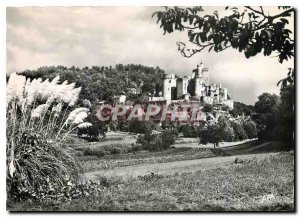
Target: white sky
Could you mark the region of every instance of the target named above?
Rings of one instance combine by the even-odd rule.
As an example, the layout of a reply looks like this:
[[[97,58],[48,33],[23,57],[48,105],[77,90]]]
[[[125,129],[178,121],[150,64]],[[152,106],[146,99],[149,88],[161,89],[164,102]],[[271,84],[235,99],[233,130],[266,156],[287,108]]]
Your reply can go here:
[[[227,87],[233,99],[248,104],[252,104],[257,100],[257,96],[264,92],[279,93],[279,89],[276,85],[277,81],[286,76],[288,66],[293,68],[293,60],[280,64],[276,57],[266,57],[261,54],[248,59],[236,50],[230,49],[220,53],[204,51],[195,55],[191,58],[184,58],[177,50],[176,41],[187,41],[187,32],[162,35],[163,32],[156,23],[156,19],[151,18],[152,13],[161,8],[150,7],[29,7],[24,8],[7,8],[7,73],[29,69],[35,69],[41,66],[50,65],[78,66],[78,67],[98,65],[114,65],[120,63],[125,64],[132,63],[150,66],[159,66],[167,72],[182,75],[189,75],[194,67],[201,61],[210,69],[210,82],[222,83],[223,87]],[[224,7],[203,7],[207,12],[218,10],[221,16]],[[264,7],[264,11],[270,11],[270,15],[276,12],[276,8]],[[293,32],[293,19],[290,19],[290,25]]]

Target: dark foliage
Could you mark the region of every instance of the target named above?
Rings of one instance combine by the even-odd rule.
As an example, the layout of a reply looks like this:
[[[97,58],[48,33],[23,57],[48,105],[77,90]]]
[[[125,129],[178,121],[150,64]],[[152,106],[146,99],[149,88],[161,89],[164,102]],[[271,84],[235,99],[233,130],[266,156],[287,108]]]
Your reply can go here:
[[[198,133],[198,128],[196,126],[190,125],[184,125],[179,127],[179,132],[181,132],[182,133],[184,137],[190,138],[194,138],[197,137]]]
[[[264,93],[258,97],[258,101],[255,104],[255,113],[253,116],[253,118],[256,123],[258,134],[258,139],[262,141],[272,140],[276,140],[278,137],[277,133],[275,128],[277,123],[276,120],[276,115],[275,115],[278,103],[279,103],[279,98],[277,95],[268,93]]]
[[[46,142],[41,135],[27,132],[23,134],[21,139],[22,141],[22,146],[16,146],[14,156],[14,160],[16,162],[16,170],[12,177],[8,173],[7,178],[7,190],[8,198],[14,201],[18,200],[35,199],[42,199],[49,198],[56,194],[58,189],[64,189],[68,182],[73,182],[77,180],[80,169],[72,156],[68,153],[67,149],[60,144],[55,144]],[[10,161],[10,157],[7,157],[7,165]]]
[[[214,108],[213,109],[213,105],[209,104],[205,104],[203,107],[203,111],[206,112],[210,112],[211,113],[212,112]]]
[[[234,102],[234,105],[233,110],[230,111],[230,113],[233,117],[242,116],[243,114],[247,116],[250,116],[255,112],[254,107],[253,105],[247,105],[243,103],[239,102]]]
[[[288,75],[287,78],[283,79],[278,83],[280,84],[281,82],[280,102],[277,109],[276,113],[277,127],[277,131],[280,139],[289,142],[293,147],[295,144],[295,140],[294,136],[295,130],[295,95],[294,78],[295,80],[294,73],[294,69],[289,69]]]
[[[172,130],[166,130],[159,134],[155,134],[151,132],[148,132],[143,135],[138,137],[137,142],[139,144],[141,144],[142,148],[142,149],[147,150],[152,152],[155,151],[159,151],[168,149],[169,147],[175,143],[175,136]]]
[[[156,128],[156,126],[153,122],[147,121],[144,122],[132,119],[129,123],[128,130],[128,132],[133,133],[144,134],[151,131],[152,130]]]
[[[156,16],[158,22],[165,33],[171,33],[174,31],[188,31],[188,40],[199,48],[189,49],[184,42],[177,42],[178,49],[184,57],[190,57],[199,52],[205,49],[212,50],[216,52],[220,52],[228,48],[235,49],[242,53],[248,58],[262,52],[266,56],[277,53],[280,64],[285,60],[294,57],[294,41],[290,36],[293,32],[286,27],[289,22],[286,18],[292,16],[294,12],[294,8],[290,7],[279,7],[280,12],[275,15],[271,15],[261,7],[257,9],[246,5],[242,10],[235,7],[225,7],[225,10],[230,10],[230,14],[222,17],[219,15],[218,11],[214,11],[213,14],[203,13],[203,7],[182,8],[178,7],[165,7],[165,10],[155,12],[152,16]]]
[[[72,67],[68,68],[63,66],[49,66],[41,67],[36,70],[27,70],[19,73],[31,78],[51,79],[58,75],[59,75],[62,81],[67,80],[70,82],[76,82],[76,86],[81,86],[82,90],[80,94],[79,101],[80,103],[86,99],[93,103],[102,100],[112,101],[112,96],[123,94],[128,95],[129,98],[133,98],[132,93],[126,88],[135,88],[140,91],[140,94],[155,94],[162,90],[161,81],[163,77],[164,71],[158,67],[149,67],[141,65],[129,64],[125,65],[119,64],[114,67],[94,66],[90,68],[88,67],[81,68]]]
[[[253,139],[251,138],[256,138],[257,136],[257,132],[256,125],[253,121],[249,120],[243,122],[243,127],[248,138]]]

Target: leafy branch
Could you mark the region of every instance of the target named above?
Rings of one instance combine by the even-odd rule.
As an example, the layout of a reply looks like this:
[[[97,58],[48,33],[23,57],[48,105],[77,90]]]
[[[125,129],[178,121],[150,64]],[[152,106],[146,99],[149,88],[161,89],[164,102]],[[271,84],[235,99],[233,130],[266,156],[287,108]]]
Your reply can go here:
[[[232,12],[229,16],[220,17],[217,10],[211,15],[200,15],[204,11],[202,7],[183,8],[177,7],[165,7],[163,11],[156,11],[152,16],[157,18],[157,23],[159,23],[165,34],[175,31],[188,31],[188,38],[190,43],[197,47],[192,49],[183,42],[177,42],[178,49],[184,57],[190,57],[197,53],[202,51],[207,48],[210,51],[220,52],[228,48],[236,49],[240,52],[244,52],[245,56],[248,58],[262,52],[265,56],[269,56],[274,52],[278,54],[278,58],[280,63],[290,58],[294,57],[294,40],[290,37],[292,33],[286,26],[289,22],[285,17],[291,17],[295,9],[287,6],[278,7],[281,12],[273,16],[271,16],[264,11],[263,7],[255,8],[246,5],[241,13],[239,8],[233,7],[229,8],[228,6],[224,9]]]

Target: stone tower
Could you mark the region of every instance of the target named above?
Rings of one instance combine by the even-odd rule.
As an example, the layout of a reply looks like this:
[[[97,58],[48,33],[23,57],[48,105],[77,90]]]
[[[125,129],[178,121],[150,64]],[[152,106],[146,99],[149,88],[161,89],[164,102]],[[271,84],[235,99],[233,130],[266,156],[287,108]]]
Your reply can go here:
[[[177,99],[179,99],[184,98],[182,97],[188,93],[188,88],[189,78],[187,78],[186,76],[182,78],[178,78],[177,81]]]
[[[201,97],[202,95],[203,85],[204,81],[203,72],[203,64],[201,61],[200,65],[197,65],[197,68],[194,79],[195,81],[195,91],[194,95],[197,96]]]

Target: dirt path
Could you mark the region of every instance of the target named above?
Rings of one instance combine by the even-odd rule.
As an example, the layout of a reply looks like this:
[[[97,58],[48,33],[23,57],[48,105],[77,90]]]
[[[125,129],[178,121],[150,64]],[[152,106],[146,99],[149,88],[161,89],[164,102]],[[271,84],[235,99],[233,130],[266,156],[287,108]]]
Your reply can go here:
[[[187,172],[193,172],[201,170],[214,169],[214,168],[225,167],[229,165],[234,163],[234,161],[237,157],[242,160],[249,159],[257,158],[257,160],[261,160],[268,156],[274,155],[277,153],[265,153],[261,154],[257,154],[241,155],[234,156],[216,157],[201,159],[188,160],[172,162],[136,165],[124,167],[118,167],[108,170],[101,170],[97,171],[89,172],[85,174],[85,178],[91,180],[97,179],[97,176],[113,177],[114,176],[121,176],[125,178],[136,177],[140,175],[144,175],[149,174],[152,172],[157,174],[168,175],[174,174],[176,173],[181,174]]]
[[[213,149],[214,147],[215,146],[211,143],[205,144],[207,145],[199,144],[197,139],[193,138],[179,138],[181,139],[177,140],[173,146],[177,148],[185,147],[194,148],[202,148]],[[219,143],[219,147],[223,147],[234,146],[238,145],[251,141],[257,141],[256,137],[255,139],[247,139],[242,141],[232,142],[221,142]]]

